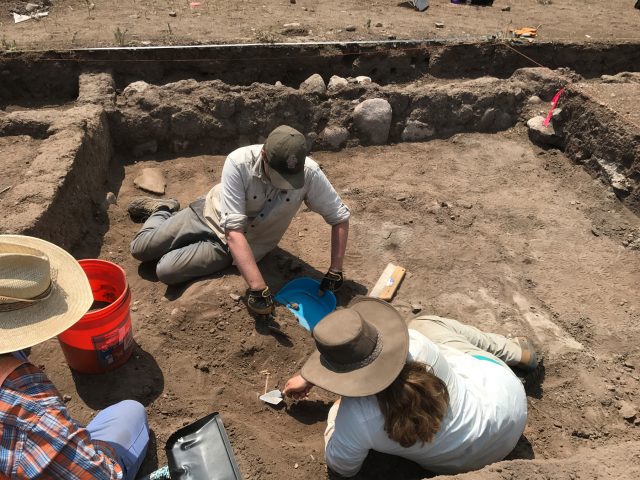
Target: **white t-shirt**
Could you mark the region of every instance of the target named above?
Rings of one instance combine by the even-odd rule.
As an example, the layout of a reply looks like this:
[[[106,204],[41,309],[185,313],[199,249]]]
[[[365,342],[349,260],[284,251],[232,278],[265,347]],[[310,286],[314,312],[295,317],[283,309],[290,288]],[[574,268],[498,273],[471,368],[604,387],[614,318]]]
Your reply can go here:
[[[527,417],[527,403],[524,389],[520,381],[511,370],[491,361],[479,359],[445,345],[437,346],[416,330],[409,330],[410,340],[409,359],[430,365],[435,375],[442,379],[447,386],[450,398],[449,408],[438,432],[430,443],[419,442],[407,448],[390,439],[384,430],[384,419],[374,395],[365,397],[343,397],[339,406],[335,405],[331,409],[325,434],[326,448],[325,454],[328,467],[344,476],[354,476],[359,470],[370,449],[407,458],[435,473],[452,474],[473,470],[503,459],[513,449],[524,430]]]

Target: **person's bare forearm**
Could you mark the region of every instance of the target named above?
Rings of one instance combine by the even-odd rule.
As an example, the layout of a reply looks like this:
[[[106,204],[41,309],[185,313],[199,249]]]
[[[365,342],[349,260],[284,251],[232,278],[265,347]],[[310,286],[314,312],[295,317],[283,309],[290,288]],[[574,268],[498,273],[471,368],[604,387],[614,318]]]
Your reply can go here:
[[[225,233],[228,246],[238,269],[245,280],[248,286],[252,290],[263,290],[267,286],[256,263],[253,253],[243,232],[236,230],[226,230]]]
[[[343,262],[347,244],[349,229],[349,220],[332,226],[331,239],[331,270],[342,272],[343,268]]]

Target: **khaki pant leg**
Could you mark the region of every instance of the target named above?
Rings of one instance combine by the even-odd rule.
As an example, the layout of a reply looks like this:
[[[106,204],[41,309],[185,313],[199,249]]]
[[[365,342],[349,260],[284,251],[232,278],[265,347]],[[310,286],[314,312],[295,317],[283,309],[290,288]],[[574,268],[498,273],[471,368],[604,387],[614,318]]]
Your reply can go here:
[[[409,321],[408,327],[418,331],[437,344],[446,345],[472,355],[479,355],[498,360],[500,364],[513,365],[518,363],[522,354],[521,349],[517,342],[499,334],[486,333],[475,327],[467,325],[452,319],[430,315],[423,315]]]

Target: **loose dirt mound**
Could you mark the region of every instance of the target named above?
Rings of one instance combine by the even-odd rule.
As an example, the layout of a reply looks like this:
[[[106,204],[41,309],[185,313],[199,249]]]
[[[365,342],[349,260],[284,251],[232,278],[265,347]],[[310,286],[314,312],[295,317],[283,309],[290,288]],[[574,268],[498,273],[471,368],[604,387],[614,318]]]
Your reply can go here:
[[[350,281],[338,299],[342,306],[356,293],[366,293],[389,260],[407,267],[408,274],[393,304],[408,318],[413,304],[421,303],[424,312],[448,316],[500,333],[532,335],[545,353],[546,379],[529,399],[530,417],[526,433],[511,457],[515,459],[566,459],[586,448],[598,448],[604,457],[625,442],[637,439],[639,418],[636,394],[640,385],[640,350],[637,344],[640,316],[638,251],[623,248],[621,236],[606,233],[639,230],[640,220],[618,203],[612,192],[556,151],[543,151],[531,146],[520,127],[504,133],[460,135],[427,143],[353,149],[314,155],[354,213],[345,268]],[[187,204],[218,181],[224,157],[196,156],[172,159],[146,159],[113,172],[112,190],[119,192],[118,204],[109,209],[110,228],[99,256],[124,265],[132,288],[135,337],[139,346],[128,365],[103,377],[72,377],[54,340],[35,349],[34,354],[63,393],[73,396],[68,408],[81,420],[88,420],[95,409],[129,396],[147,404],[159,458],[148,459],[144,471],[164,462],[161,448],[171,431],[212,411],[221,412],[245,478],[324,478],[322,431],[332,395],[316,389],[309,399],[276,411],[257,401],[265,386],[264,369],[270,372],[269,388],[279,387],[298,370],[313,348],[310,337],[282,307],[276,313],[288,340],[254,324],[243,307],[229,295],[244,292],[244,283],[234,268],[179,289],[167,288],[155,280],[152,266],[140,266],[128,254],[128,243],[138,228],[126,215],[127,202],[137,194],[132,181],[142,167],[159,166],[169,181],[167,194]],[[320,277],[329,263],[329,229],[318,216],[302,208],[279,248],[259,264],[273,290],[297,276]],[[596,478],[597,462],[582,470],[520,461],[486,469],[477,478],[543,478]],[[411,463],[380,455],[371,455],[360,478],[419,478],[428,474]],[[621,478],[637,478],[632,469],[638,444],[625,444],[633,454],[620,456],[620,465],[606,462],[606,473]]]

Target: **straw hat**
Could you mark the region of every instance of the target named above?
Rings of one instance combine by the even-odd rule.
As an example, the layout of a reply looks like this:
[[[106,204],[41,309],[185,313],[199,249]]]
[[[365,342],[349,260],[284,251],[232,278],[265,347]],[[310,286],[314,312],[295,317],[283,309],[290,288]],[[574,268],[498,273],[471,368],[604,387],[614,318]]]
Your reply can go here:
[[[320,321],[313,330],[313,336],[318,350],[307,360],[300,373],[307,381],[336,394],[354,397],[368,396],[380,392],[389,386],[399,374],[406,362],[409,348],[409,339],[407,326],[397,311],[387,303],[378,299],[367,297],[356,297],[347,308],[335,311]]]
[[[78,262],[69,254],[58,246],[37,238],[18,235],[0,235],[0,354],[27,348],[52,338],[72,326],[88,311],[93,301],[93,296],[87,277]]]

